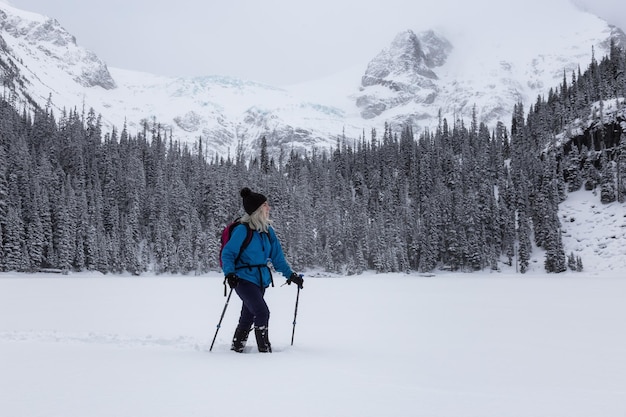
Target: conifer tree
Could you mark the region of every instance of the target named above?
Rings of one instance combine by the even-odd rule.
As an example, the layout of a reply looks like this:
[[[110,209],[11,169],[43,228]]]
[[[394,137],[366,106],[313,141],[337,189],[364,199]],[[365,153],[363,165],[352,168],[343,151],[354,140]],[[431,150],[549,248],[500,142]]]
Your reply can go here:
[[[626,134],[622,132],[620,139],[615,160],[616,162],[615,170],[616,172],[616,186],[617,198],[618,202],[623,203],[626,201]]]
[[[582,186],[583,180],[581,170],[581,160],[579,151],[577,146],[573,143],[571,150],[567,156],[566,159],[565,177],[567,178],[568,186],[568,191],[573,192],[579,190]]]
[[[27,257],[26,251],[24,231],[24,226],[19,208],[13,206],[9,206],[7,216],[7,221],[3,235],[5,242],[3,246],[4,256],[4,266],[5,270],[23,272],[29,269],[26,261]]]
[[[612,164],[609,160],[607,156],[605,151],[602,152],[601,163],[600,186],[600,198],[601,202],[607,204],[616,201],[616,189],[614,176],[614,172],[612,168]]]
[[[522,211],[518,213],[518,223],[517,232],[519,244],[518,249],[518,258],[517,262],[519,266],[519,270],[522,274],[528,271],[532,249],[529,220],[525,212]]]
[[[573,252],[571,252],[569,256],[567,258],[567,265],[570,270],[575,271],[576,269],[576,257],[575,257]]]

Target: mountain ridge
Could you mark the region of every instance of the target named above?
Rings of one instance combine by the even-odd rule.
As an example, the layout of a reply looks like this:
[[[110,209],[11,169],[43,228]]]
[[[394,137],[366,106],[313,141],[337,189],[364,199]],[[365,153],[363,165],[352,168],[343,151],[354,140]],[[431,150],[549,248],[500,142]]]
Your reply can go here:
[[[19,72],[20,83],[12,85],[24,106],[29,96],[43,108],[50,98],[59,112],[79,106],[93,107],[102,116],[105,129],[126,127],[132,132],[142,131],[145,122],[156,122],[175,140],[190,144],[201,138],[216,153],[223,155],[234,152],[238,145],[243,145],[243,151],[250,154],[258,150],[260,136],[266,136],[270,148],[275,155],[282,146],[305,153],[315,147],[328,148],[343,136],[356,139],[387,122],[398,128],[408,123],[418,132],[436,126],[439,112],[446,118],[469,118],[476,108],[479,120],[491,126],[497,121],[509,122],[513,106],[518,102],[528,103],[559,84],[563,77],[589,62],[592,54],[605,55],[610,39],[626,45],[626,34],[599,18],[573,8],[561,12],[571,26],[585,29],[564,30],[569,26],[559,26],[543,44],[535,43],[539,52],[530,52],[520,47],[520,40],[512,37],[497,41],[482,33],[471,40],[430,30],[416,31],[409,29],[399,32],[389,45],[368,63],[345,73],[298,85],[278,87],[225,76],[175,78],[108,67],[96,54],[78,46],[75,39],[54,19],[17,9],[0,2],[0,38],[6,46],[2,56]],[[477,53],[475,41],[481,37],[485,43],[482,53]],[[481,57],[490,54],[496,55],[491,61]],[[513,54],[508,48],[518,48]]]

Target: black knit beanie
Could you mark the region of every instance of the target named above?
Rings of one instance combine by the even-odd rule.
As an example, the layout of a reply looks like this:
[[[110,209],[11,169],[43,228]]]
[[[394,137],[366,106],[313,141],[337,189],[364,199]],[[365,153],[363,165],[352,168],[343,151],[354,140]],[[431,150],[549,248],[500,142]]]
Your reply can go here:
[[[243,205],[246,213],[251,214],[255,212],[261,205],[267,201],[267,199],[264,195],[257,193],[253,192],[247,187],[241,189],[240,194],[243,199]]]

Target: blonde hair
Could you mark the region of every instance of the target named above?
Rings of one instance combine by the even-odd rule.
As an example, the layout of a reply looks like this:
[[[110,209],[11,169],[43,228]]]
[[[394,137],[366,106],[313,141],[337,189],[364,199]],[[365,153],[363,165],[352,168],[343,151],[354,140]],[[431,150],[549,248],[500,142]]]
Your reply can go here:
[[[270,219],[263,217],[262,212],[260,208],[251,214],[247,214],[247,213],[243,215],[240,221],[243,223],[247,223],[252,230],[256,230],[260,232],[269,233],[269,227],[272,223]]]

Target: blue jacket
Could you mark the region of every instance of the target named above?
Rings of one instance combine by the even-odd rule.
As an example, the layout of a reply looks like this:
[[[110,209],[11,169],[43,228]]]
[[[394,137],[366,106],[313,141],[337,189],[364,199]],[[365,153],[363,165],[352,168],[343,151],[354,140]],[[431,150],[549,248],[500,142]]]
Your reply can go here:
[[[288,279],[293,271],[286,261],[279,241],[272,227],[269,227],[269,233],[262,233],[257,231],[253,231],[252,238],[249,244],[242,253],[240,258],[235,266],[235,260],[238,255],[240,250],[247,235],[246,225],[238,225],[233,230],[230,238],[222,250],[222,269],[225,275],[233,272],[240,278],[256,284],[263,288],[269,287],[271,280],[271,274],[267,264],[271,262],[276,271],[280,272]]]

